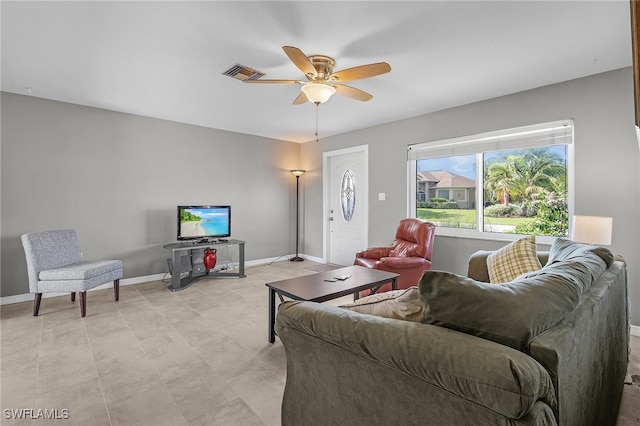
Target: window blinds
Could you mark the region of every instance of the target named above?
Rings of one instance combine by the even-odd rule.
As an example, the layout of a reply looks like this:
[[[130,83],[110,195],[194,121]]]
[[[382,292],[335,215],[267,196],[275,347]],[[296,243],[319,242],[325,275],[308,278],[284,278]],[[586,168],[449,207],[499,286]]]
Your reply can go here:
[[[411,145],[407,146],[408,160],[416,160],[428,158],[447,157],[474,154],[484,152],[530,148],[573,143],[573,120],[564,120],[560,121],[539,124],[455,138]]]

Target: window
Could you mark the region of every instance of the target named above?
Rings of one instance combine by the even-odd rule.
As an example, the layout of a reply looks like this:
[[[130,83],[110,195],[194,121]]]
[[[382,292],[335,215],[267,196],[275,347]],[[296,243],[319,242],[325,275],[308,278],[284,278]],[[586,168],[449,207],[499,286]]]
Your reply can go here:
[[[410,174],[410,215],[434,222],[438,225],[438,234],[478,236],[493,234],[533,234],[543,236],[568,236],[572,194],[570,183],[573,157],[573,124],[571,120],[549,123],[409,146],[408,155]]]

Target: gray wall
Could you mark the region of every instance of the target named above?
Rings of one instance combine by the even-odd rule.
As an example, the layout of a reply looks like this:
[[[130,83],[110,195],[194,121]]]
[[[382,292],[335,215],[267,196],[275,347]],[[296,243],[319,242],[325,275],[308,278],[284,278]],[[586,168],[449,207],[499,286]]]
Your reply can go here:
[[[585,215],[612,216],[614,223],[612,250],[628,260],[629,288],[632,305],[632,323],[640,326],[640,155],[633,125],[633,84],[631,67],[614,71],[403,120],[303,144],[301,157],[305,168],[313,172],[306,175],[304,249],[307,254],[322,257],[323,244],[322,227],[322,152],[365,144],[369,145],[369,246],[389,244],[398,221],[407,215],[406,145],[568,118],[575,119],[575,213]],[[505,244],[500,242],[446,237],[436,237],[432,267],[462,274],[466,273],[466,262],[470,254],[479,249],[495,249]],[[386,201],[378,201],[378,192],[386,192]]]
[[[246,260],[266,259],[295,252],[295,179],[288,171],[299,167],[300,144],[188,125],[2,92],[1,163],[1,223],[2,297],[29,293],[24,255],[19,238],[22,233],[52,229],[75,228],[86,259],[113,258],[123,259],[125,279],[166,272],[169,252],[161,246],[176,240],[176,205],[181,204],[230,204],[232,208],[232,237],[246,240]],[[227,258],[237,261],[237,253],[229,249]]]

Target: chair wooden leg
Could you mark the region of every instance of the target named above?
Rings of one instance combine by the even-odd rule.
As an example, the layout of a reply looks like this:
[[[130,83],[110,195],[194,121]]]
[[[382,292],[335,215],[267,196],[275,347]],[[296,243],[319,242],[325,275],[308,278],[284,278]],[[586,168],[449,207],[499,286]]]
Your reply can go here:
[[[86,291],[84,292],[78,292],[80,297],[79,297],[81,313],[81,317],[85,317],[86,315]]]
[[[71,295],[71,301],[74,302],[75,302],[76,297],[76,293],[74,292],[72,292]]]
[[[118,301],[119,299],[119,279],[115,279],[117,280],[114,280],[114,295],[115,301]]]
[[[33,316],[38,316],[39,309],[42,296],[42,293],[35,293],[35,296],[33,310]]]

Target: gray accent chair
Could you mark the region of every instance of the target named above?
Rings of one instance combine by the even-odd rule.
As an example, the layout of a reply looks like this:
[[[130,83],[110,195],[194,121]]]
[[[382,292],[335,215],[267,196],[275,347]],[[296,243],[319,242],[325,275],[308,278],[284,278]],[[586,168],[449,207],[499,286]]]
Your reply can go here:
[[[86,317],[86,291],[103,284],[113,281],[115,302],[119,300],[119,280],[123,276],[121,260],[83,261],[75,230],[68,229],[22,234],[21,239],[26,257],[30,292],[35,294],[33,313],[34,317],[38,315],[42,293],[50,293],[71,292],[71,302],[75,301],[75,293],[79,292],[80,300],[81,317]]]

